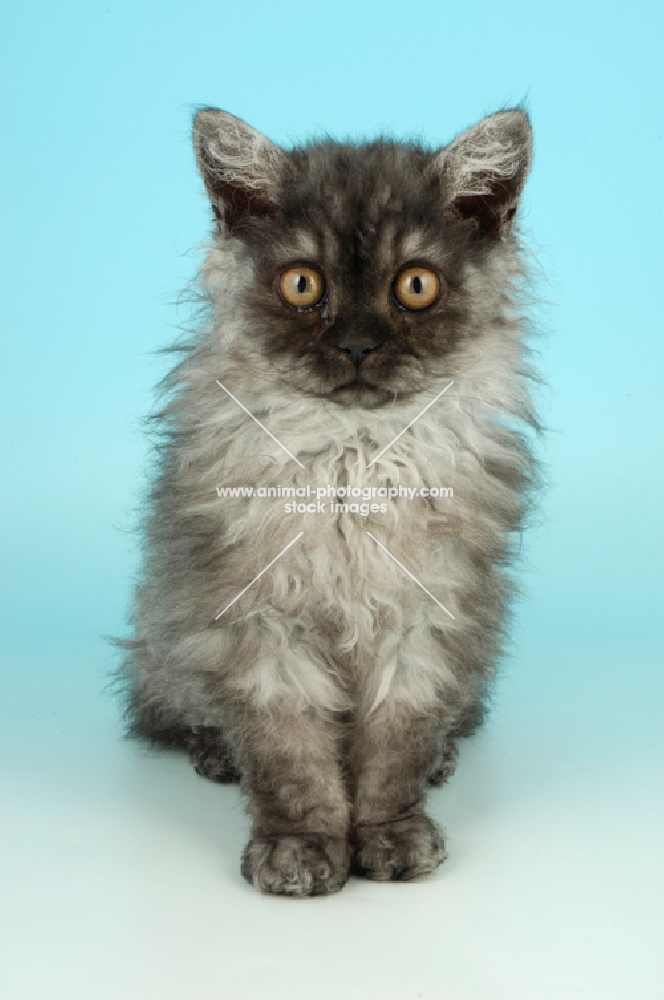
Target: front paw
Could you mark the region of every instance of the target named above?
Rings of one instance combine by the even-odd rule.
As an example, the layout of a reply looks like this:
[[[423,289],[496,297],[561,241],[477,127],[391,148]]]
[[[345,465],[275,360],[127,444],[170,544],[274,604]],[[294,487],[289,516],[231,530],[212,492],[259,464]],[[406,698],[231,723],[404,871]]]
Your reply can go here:
[[[359,825],[355,832],[355,851],[353,861],[353,874],[376,880],[408,880],[433,871],[447,856],[442,832],[436,823],[423,813],[376,825]]]
[[[262,893],[295,896],[308,896],[328,894],[339,891],[347,881],[350,861],[350,849],[347,841],[331,838],[323,833],[275,836],[258,833],[253,837],[244,851],[241,868],[242,876]]]

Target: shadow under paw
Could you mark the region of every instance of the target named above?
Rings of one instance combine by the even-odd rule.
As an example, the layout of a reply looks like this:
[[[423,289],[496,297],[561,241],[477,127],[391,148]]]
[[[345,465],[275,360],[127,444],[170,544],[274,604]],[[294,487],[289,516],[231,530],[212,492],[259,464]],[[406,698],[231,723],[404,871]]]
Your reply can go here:
[[[256,834],[246,847],[242,859],[241,871],[244,878],[262,893],[299,897],[329,894],[339,891],[347,881],[349,869],[350,851],[348,843],[319,833],[276,836]]]
[[[241,775],[234,762],[231,752],[221,735],[220,730],[210,727],[201,727],[194,730],[188,740],[189,758],[196,772],[200,775],[218,783],[232,783],[240,781]]]
[[[446,859],[443,834],[437,824],[424,814],[419,814],[376,825],[362,825],[357,827],[355,833],[355,850],[352,867],[353,874],[376,880],[409,880],[433,871]]]

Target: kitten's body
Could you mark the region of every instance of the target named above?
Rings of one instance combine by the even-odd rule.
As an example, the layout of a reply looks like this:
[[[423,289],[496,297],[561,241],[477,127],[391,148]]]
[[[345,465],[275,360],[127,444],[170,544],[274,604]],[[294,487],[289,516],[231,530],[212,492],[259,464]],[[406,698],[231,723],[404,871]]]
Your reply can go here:
[[[298,895],[335,891],[353,869],[374,878],[410,877],[433,869],[444,857],[441,833],[421,810],[425,783],[442,780],[454,765],[454,736],[468,734],[479,721],[504,631],[510,583],[504,571],[534,467],[519,427],[533,420],[526,384],[522,326],[513,301],[520,274],[520,253],[509,223],[528,167],[529,137],[525,116],[515,111],[525,152],[510,174],[498,155],[514,144],[514,123],[479,150],[460,141],[441,155],[385,142],[366,147],[318,146],[285,155],[235,119],[203,111],[196,132],[199,163],[220,222],[202,274],[210,320],[170,377],[171,400],[160,418],[166,434],[146,528],[146,560],[123,674],[129,686],[131,730],[164,743],[188,745],[198,770],[221,781],[242,776],[255,826],[242,871],[261,890]],[[386,513],[329,513],[292,514],[272,498],[218,498],[217,486],[447,486],[454,497],[390,501]],[[412,260],[431,261],[445,276],[444,295],[424,317],[402,316],[384,296],[392,272]],[[291,261],[314,261],[327,278],[328,296],[317,315],[295,314],[274,294],[273,271]],[[354,368],[370,385],[346,387],[349,345],[377,328],[384,332]],[[219,381],[302,463],[303,469],[218,385]],[[216,616],[302,531],[301,537],[220,617]],[[427,595],[381,547],[379,541],[435,598]],[[503,163],[497,195],[487,171]],[[417,416],[452,380],[454,384],[423,415]],[[473,154],[481,167],[468,172]]]

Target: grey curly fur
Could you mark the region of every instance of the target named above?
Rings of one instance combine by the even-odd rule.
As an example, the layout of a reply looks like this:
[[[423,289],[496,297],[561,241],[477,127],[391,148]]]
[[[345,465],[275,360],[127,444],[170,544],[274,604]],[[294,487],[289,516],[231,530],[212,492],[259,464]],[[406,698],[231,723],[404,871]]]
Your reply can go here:
[[[241,780],[254,827],[241,865],[244,876],[263,892],[300,896],[338,891],[351,872],[375,879],[411,878],[434,869],[446,857],[441,830],[423,811],[425,788],[449,778],[456,760],[456,740],[479,726],[506,633],[513,582],[508,569],[537,473],[528,435],[537,425],[529,393],[531,378],[521,312],[522,254],[513,217],[530,165],[532,133],[524,111],[503,111],[486,119],[440,151],[385,140],[359,145],[323,141],[286,152],[228,113],[206,108],[194,119],[195,152],[217,222],[199,282],[207,316],[166,381],[167,403],[155,419],[161,431],[157,472],[144,519],[144,562],[119,679],[125,691],[130,734],[188,750],[197,771],[216,781]],[[274,500],[217,497],[218,485],[446,485],[455,496],[388,504],[386,513],[288,514]],[[274,281],[290,262],[312,263],[326,276],[326,302],[310,312],[297,312],[279,299]],[[441,275],[442,295],[419,315],[400,308],[391,289],[394,276],[409,260],[427,264]],[[217,616],[301,531],[303,535],[224,615]],[[218,385],[219,381],[303,464],[303,469]],[[437,599],[432,601],[373,540],[378,539]],[[374,462],[382,450],[452,381],[453,386]],[[349,348],[368,342],[361,368]]]

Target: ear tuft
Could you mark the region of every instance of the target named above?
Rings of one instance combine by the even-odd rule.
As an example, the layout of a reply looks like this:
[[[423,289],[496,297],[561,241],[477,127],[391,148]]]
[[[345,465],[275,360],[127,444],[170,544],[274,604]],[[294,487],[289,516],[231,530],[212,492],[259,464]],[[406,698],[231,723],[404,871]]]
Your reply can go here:
[[[215,108],[205,108],[196,113],[193,125],[193,141],[198,166],[216,215],[224,218],[229,228],[233,228],[244,216],[257,216],[276,215],[276,199],[286,160],[284,152],[260,133],[235,116]]]
[[[508,229],[514,216],[530,167],[532,155],[532,134],[528,116],[521,110],[516,109],[497,113],[486,118],[460,136],[450,145],[436,155],[434,165],[441,174],[451,209],[463,218],[472,218],[482,233],[499,234]]]

